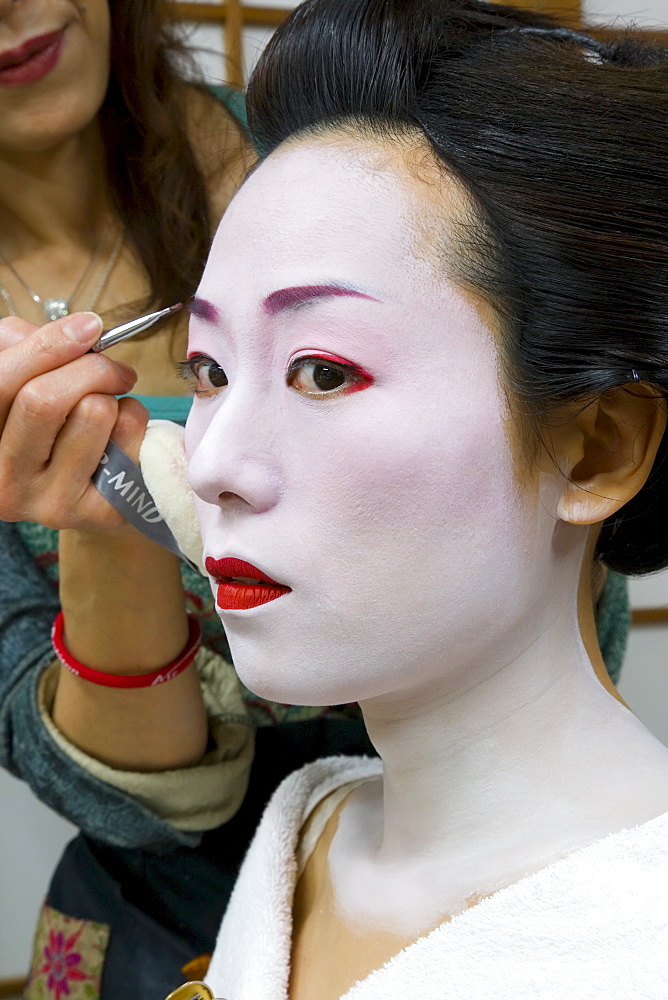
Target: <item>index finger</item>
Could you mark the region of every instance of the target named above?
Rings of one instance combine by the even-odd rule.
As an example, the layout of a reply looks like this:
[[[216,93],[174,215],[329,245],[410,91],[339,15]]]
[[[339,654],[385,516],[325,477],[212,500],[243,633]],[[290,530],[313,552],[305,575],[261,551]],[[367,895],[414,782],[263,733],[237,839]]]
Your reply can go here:
[[[35,329],[15,343],[0,352],[0,424],[4,424],[9,409],[19,389],[32,379],[62,366],[86,353],[99,337],[102,331],[102,321],[96,313],[87,312],[67,316]],[[1,324],[10,336],[20,334],[20,325],[14,320],[4,320]]]
[[[21,342],[27,336],[39,327],[17,316],[9,316],[0,320],[0,351]]]

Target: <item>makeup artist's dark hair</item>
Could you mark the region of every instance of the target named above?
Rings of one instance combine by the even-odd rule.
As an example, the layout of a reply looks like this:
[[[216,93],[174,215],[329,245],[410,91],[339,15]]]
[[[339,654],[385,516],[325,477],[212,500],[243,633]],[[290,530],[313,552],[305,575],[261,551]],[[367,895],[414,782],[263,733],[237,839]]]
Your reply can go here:
[[[189,62],[188,52],[168,16],[165,0],[111,0],[111,71],[109,87],[99,116],[106,153],[108,176],[115,208],[128,237],[146,271],[150,284],[150,300],[142,305],[164,306],[188,299],[196,290],[211,244],[213,226],[205,177],[195,154],[187,127],[189,109],[186,99],[187,91],[180,69]],[[201,86],[202,102],[211,101],[213,112],[221,110],[215,97]],[[214,130],[219,119],[214,112],[210,131]]]
[[[473,217],[460,233],[463,276],[494,305],[503,320],[506,375],[513,393],[537,424],[565,403],[585,402],[612,388],[640,380],[654,385],[661,397],[668,392],[668,53],[625,36],[607,45],[530,12],[478,0],[307,0],[273,36],[252,78],[248,95],[249,125],[265,155],[291,136],[342,127],[355,134],[400,135],[408,129],[421,131],[437,158],[471,195]],[[608,566],[629,573],[648,572],[668,564],[668,448],[665,434],[651,477],[639,495],[603,526],[597,554]]]

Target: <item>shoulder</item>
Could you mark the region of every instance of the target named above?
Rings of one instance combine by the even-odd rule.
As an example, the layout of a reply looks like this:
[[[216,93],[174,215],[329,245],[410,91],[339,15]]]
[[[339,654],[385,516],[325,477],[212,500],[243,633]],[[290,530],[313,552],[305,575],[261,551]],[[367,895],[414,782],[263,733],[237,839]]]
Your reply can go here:
[[[338,756],[319,759],[288,775],[276,789],[266,807],[246,858],[244,869],[264,872],[263,878],[273,878],[276,871],[282,869],[296,872],[298,847],[303,828],[309,817],[321,802],[338,789],[360,780],[381,774],[382,764],[378,758]]]
[[[219,996],[265,997],[276,993],[276,984],[288,970],[294,890],[298,875],[297,848],[302,826],[312,810],[331,792],[351,782],[379,774],[382,766],[377,758],[340,756],[320,759],[292,773],[280,784],[269,803],[244,861],[223,920],[208,975],[210,983]]]
[[[291,774],[279,785],[267,807],[266,814],[271,821],[280,817],[287,819],[296,836],[315,808],[327,797],[340,788],[357,781],[382,774],[382,762],[377,758],[358,756],[354,757],[341,755],[319,759],[308,764]]]

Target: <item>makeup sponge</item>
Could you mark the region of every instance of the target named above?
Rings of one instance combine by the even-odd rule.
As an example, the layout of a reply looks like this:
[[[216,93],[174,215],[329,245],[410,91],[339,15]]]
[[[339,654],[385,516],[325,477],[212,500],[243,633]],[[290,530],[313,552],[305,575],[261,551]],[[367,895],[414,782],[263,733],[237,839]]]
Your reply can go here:
[[[140,449],[140,465],[145,483],[161,515],[174,536],[181,550],[197,567],[202,575],[207,575],[203,566],[202,544],[195,509],[194,494],[187,481],[183,427],[170,421],[158,419],[149,421],[146,433]]]

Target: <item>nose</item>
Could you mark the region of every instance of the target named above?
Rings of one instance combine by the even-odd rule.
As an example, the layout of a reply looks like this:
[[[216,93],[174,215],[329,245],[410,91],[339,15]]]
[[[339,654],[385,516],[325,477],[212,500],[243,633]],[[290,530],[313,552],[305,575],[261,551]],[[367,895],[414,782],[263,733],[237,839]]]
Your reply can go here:
[[[275,423],[268,412],[264,417],[248,399],[235,401],[230,394],[209,420],[210,410],[206,404],[195,408],[188,421],[186,433],[186,449],[188,456],[188,479],[195,493],[204,501],[230,511],[240,509],[255,513],[261,513],[270,509],[278,502],[283,490]]]

